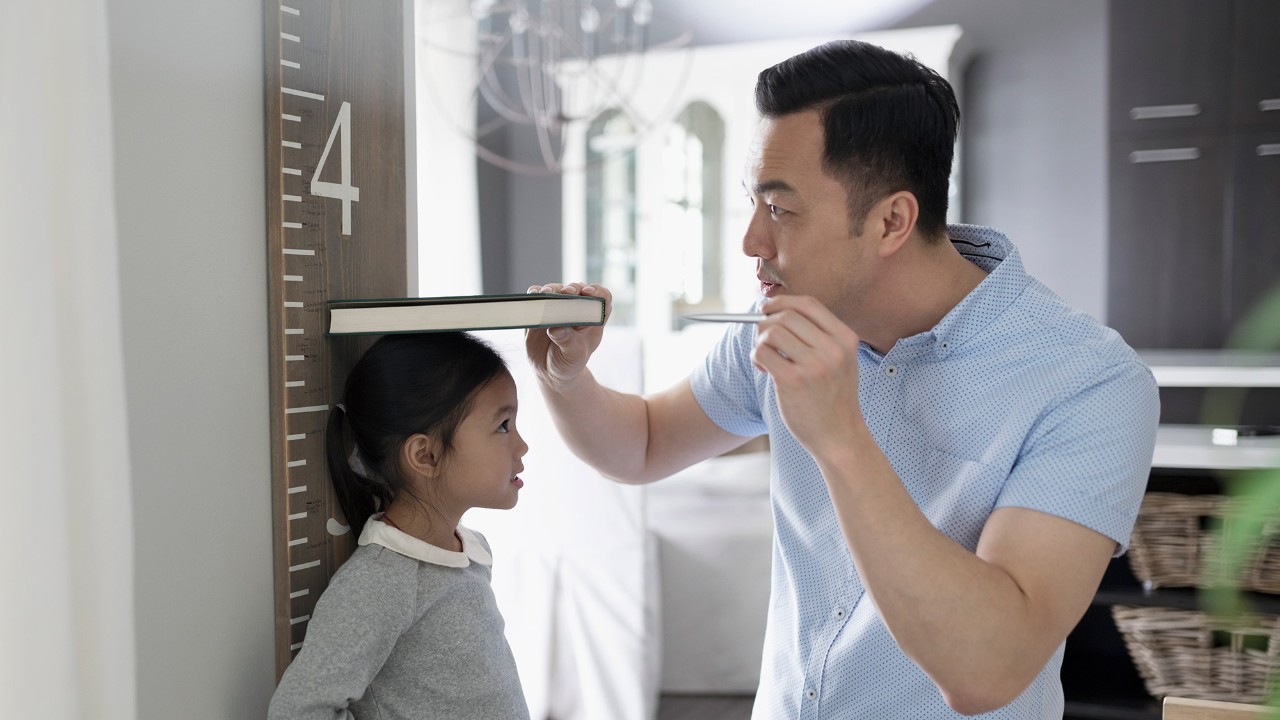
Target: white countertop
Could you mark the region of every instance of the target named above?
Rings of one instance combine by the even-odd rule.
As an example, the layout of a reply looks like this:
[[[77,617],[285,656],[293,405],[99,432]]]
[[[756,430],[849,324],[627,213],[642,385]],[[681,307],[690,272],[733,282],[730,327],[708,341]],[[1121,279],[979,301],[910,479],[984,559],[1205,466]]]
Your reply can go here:
[[[1199,425],[1163,425],[1158,428],[1156,444],[1152,466],[1156,468],[1190,468],[1242,470],[1264,468],[1280,468],[1280,436],[1240,437],[1235,445],[1219,445],[1212,442],[1212,427]]]
[[[1224,350],[1140,350],[1139,355],[1151,369],[1160,387],[1280,387],[1280,353]]]

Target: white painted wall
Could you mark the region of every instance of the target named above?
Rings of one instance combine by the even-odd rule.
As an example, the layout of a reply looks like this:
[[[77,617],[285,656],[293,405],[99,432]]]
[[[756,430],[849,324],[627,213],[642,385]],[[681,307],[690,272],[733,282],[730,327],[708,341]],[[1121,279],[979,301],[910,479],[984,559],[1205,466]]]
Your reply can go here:
[[[237,720],[263,717],[274,683],[267,378],[263,6],[261,0],[223,0],[195,3],[154,0],[109,0],[108,13],[128,417],[133,473],[139,720]]]
[[[1105,322],[1108,230],[1107,137],[1108,6],[1106,0],[1073,0],[1069,2],[1021,2],[1017,0],[937,0],[899,23],[898,27],[955,23],[963,27],[972,62],[962,81],[963,221],[994,226],[1008,234],[1022,255],[1027,270],[1076,307]]]

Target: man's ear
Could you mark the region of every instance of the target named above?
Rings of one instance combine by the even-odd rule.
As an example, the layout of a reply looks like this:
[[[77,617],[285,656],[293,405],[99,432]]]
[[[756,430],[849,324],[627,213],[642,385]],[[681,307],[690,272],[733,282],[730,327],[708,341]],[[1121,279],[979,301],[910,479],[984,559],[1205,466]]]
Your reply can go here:
[[[402,444],[400,452],[400,459],[404,467],[414,473],[433,478],[441,472],[443,465],[443,449],[438,440],[428,434],[418,433],[411,436]]]
[[[878,244],[878,253],[880,257],[888,257],[896,253],[906,242],[914,232],[919,214],[918,200],[913,193],[904,190],[890,194],[877,203],[870,212],[868,227],[877,234],[873,238]]]

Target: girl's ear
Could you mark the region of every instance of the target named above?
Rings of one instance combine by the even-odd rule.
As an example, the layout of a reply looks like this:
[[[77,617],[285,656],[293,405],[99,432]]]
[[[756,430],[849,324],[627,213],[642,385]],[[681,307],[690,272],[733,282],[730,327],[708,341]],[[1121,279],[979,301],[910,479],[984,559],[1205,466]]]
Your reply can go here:
[[[415,473],[430,477],[438,475],[442,471],[443,449],[438,441],[431,436],[422,433],[418,433],[409,437],[401,446],[401,460],[405,468]]]

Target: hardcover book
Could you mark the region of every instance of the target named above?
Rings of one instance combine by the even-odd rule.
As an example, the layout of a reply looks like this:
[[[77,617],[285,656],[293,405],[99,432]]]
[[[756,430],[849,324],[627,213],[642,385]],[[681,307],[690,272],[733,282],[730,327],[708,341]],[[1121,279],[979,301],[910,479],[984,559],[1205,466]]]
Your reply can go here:
[[[329,335],[344,335],[481,330],[600,325],[605,321],[604,298],[587,296],[541,293],[535,294],[484,295],[362,300],[333,300],[328,303],[330,314]]]

